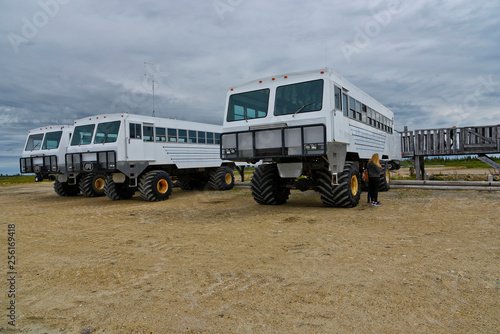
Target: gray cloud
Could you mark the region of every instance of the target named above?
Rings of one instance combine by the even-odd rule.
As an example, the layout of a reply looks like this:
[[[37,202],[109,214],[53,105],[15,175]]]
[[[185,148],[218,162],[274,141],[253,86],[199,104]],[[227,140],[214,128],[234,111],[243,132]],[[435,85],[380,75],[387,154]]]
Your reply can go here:
[[[0,7],[0,117],[5,128],[0,134],[0,173],[17,172],[18,160],[28,130],[42,125],[70,123],[75,119],[99,113],[126,112],[150,115],[152,111],[151,80],[143,74],[153,72],[144,61],[154,61],[156,65],[155,88],[157,99],[156,115],[221,124],[226,90],[232,86],[264,76],[324,67],[328,65],[394,111],[399,129],[406,125],[413,129],[440,126],[499,123],[500,70],[497,63],[500,58],[500,7],[497,1],[358,1],[351,3],[330,0],[304,1],[223,0],[207,1],[143,1],[139,2],[103,1],[40,0],[36,2],[23,1],[1,2]]]

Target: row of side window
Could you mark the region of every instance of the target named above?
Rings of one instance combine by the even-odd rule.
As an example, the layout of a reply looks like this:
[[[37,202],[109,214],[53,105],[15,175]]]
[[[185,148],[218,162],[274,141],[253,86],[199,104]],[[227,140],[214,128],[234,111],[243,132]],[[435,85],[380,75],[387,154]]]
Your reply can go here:
[[[393,120],[386,117],[371,108],[342,92],[341,87],[334,86],[335,102],[335,108],[342,111],[345,116],[356,120],[391,134],[393,133]]]
[[[170,142],[189,143],[212,144],[220,144],[220,133],[182,129],[164,128],[145,125],[142,128],[140,124],[130,123],[130,139],[143,139],[144,142]],[[143,129],[143,136],[141,133],[141,128]]]

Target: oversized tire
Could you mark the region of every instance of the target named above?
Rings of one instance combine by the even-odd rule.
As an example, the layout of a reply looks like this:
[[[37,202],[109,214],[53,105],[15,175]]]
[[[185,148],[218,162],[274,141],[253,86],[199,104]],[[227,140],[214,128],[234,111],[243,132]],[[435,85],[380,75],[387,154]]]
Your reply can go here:
[[[278,170],[277,165],[273,164],[264,164],[256,168],[251,181],[251,188],[253,197],[256,202],[263,205],[282,205],[289,199],[290,189],[285,187],[283,180],[280,176]]]
[[[193,189],[188,175],[183,175],[179,177],[176,183],[177,186],[183,190],[191,190]]]
[[[127,186],[127,182],[123,183],[115,183],[112,178],[112,176],[107,176],[105,183],[104,190],[105,195],[112,200],[124,200],[131,199],[135,193],[134,189]]]
[[[203,190],[207,186],[208,180],[208,176],[204,173],[189,173],[191,174],[187,174],[180,176],[177,182],[177,186],[181,188],[183,190]]]
[[[322,201],[325,206],[334,207],[336,203],[332,195],[333,191],[332,178],[332,173],[328,169],[324,168],[316,173],[316,180],[318,185],[317,189],[321,196]]]
[[[384,168],[384,173],[380,176],[379,191],[388,191],[390,188],[390,169],[388,168]]]
[[[86,175],[80,180],[79,187],[82,194],[86,197],[100,197],[105,195],[104,191],[106,180],[106,175],[102,174],[95,173],[91,173]]]
[[[231,190],[234,186],[234,175],[232,169],[226,166],[222,166],[217,169],[211,172],[210,175],[208,184],[210,189],[223,191],[227,190]]]
[[[332,173],[326,169],[322,170],[317,173],[318,191],[320,192],[322,201],[323,201],[324,205],[332,207],[355,207],[359,202],[361,191],[361,185],[358,165],[351,162],[347,162],[344,167],[343,171],[338,176],[338,185],[332,184]]]
[[[60,196],[65,196],[63,197],[70,196],[77,196],[80,192],[80,188],[76,185],[70,185],[66,182],[61,182],[56,179],[54,183],[54,189],[56,193]]]
[[[147,173],[139,180],[138,188],[142,198],[148,201],[162,201],[168,199],[172,192],[173,184],[170,176],[167,172],[159,170],[155,170]]]

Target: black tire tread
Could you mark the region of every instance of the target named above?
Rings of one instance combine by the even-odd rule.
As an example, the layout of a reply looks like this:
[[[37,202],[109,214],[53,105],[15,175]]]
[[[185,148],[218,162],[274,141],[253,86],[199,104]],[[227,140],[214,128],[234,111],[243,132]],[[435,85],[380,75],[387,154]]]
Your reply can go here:
[[[289,188],[282,187],[281,183],[281,179],[278,172],[277,166],[273,164],[268,164],[262,165],[256,168],[251,181],[251,188],[254,199],[257,203],[264,205],[282,205],[288,200],[290,192]]]
[[[222,166],[210,172],[209,181],[208,183],[209,189],[222,191],[231,190],[234,186],[234,175],[232,169],[226,166]],[[232,178],[232,182],[228,185],[225,180],[225,175],[226,177],[227,173],[230,173]]]
[[[177,180],[177,185],[180,189],[185,191],[192,190],[193,188],[190,181],[188,176],[183,176]]]
[[[167,172],[160,170],[154,170],[147,173],[139,179],[138,189],[143,199],[149,201],[153,202],[166,200],[172,192],[173,184],[170,176]],[[161,195],[155,192],[155,188],[158,181],[157,180],[163,178],[168,182],[168,187],[167,193]]]
[[[390,190],[390,177],[389,178],[389,182],[387,182],[386,175],[386,168],[384,168],[384,173],[380,176],[379,191],[385,192]],[[390,174],[388,175],[390,176]]]
[[[128,187],[126,183],[116,183],[112,180],[112,176],[107,176],[105,184],[104,191],[105,195],[112,200],[126,200],[132,198],[135,192],[133,189]]]
[[[54,189],[57,194],[64,197],[77,196],[80,192],[80,190],[77,185],[70,185],[69,186],[67,182],[60,182],[56,179],[54,183]]]
[[[325,169],[322,170],[317,173],[318,191],[320,192],[322,201],[325,206],[334,207],[355,207],[359,202],[361,190],[361,182],[357,165],[351,162],[346,162],[343,171],[338,176],[338,185],[332,185],[332,173]],[[353,175],[357,175],[358,179],[358,185],[359,185],[357,194],[353,195],[351,192],[351,187],[350,180]]]
[[[95,182],[96,178],[100,177],[104,179],[105,181],[106,177],[107,176],[100,174],[90,174],[86,175],[80,180],[79,185],[80,192],[81,192],[83,196],[88,197],[100,197],[105,195],[103,190],[102,192],[98,191],[94,188],[93,183]]]

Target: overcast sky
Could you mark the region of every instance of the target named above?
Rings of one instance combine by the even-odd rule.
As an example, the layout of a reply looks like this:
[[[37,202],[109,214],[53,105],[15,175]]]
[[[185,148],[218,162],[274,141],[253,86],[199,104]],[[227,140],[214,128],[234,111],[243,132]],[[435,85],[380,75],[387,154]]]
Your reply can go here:
[[[18,173],[18,163],[28,131],[39,126],[54,124],[69,124],[80,117],[113,112],[126,112],[152,115],[151,74],[155,73],[156,116],[222,124],[226,91],[232,86],[262,77],[290,72],[330,67],[395,112],[396,129],[401,130],[405,124],[411,129],[455,126],[500,124],[500,0],[415,1],[253,0],[195,0],[173,1],[64,0],[14,1],[0,0],[0,117],[2,128],[0,135],[0,173]]]

